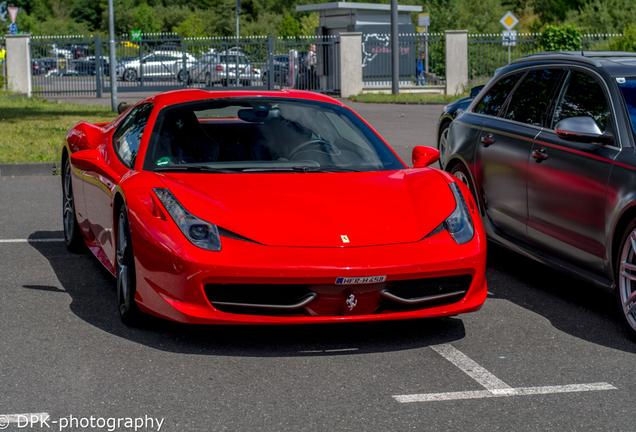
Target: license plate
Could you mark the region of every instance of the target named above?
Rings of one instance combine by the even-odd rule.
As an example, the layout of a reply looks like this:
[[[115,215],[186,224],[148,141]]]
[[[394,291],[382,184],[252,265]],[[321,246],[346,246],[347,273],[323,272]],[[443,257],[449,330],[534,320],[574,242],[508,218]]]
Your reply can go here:
[[[340,277],[336,279],[335,284],[339,285],[362,284],[371,284],[384,282],[388,276],[384,275],[382,276],[360,277]]]

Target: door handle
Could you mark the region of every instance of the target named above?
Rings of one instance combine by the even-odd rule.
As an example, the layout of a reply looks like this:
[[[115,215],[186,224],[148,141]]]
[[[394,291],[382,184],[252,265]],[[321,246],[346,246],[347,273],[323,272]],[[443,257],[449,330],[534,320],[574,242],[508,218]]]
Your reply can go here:
[[[545,160],[549,157],[545,148],[540,148],[540,149],[532,151],[532,157],[534,157],[536,162],[539,163]]]
[[[485,147],[487,147],[495,142],[493,135],[490,133],[485,136],[481,138],[481,142],[483,143]]]

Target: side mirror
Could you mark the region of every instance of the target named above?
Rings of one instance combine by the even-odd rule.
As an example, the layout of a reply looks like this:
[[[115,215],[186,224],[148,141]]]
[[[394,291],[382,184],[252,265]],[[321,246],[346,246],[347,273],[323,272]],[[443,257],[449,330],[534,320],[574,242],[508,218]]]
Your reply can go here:
[[[117,182],[121,180],[120,176],[115,173],[105,162],[99,150],[91,149],[78,151],[72,154],[70,160],[72,166],[81,170],[95,172],[101,175],[109,178]]]
[[[555,132],[561,139],[574,142],[608,144],[613,141],[613,135],[608,132],[602,132],[594,119],[590,117],[571,117],[560,121],[555,127]]]
[[[479,85],[481,86],[476,86],[471,88],[470,93],[470,98],[472,98],[474,99],[484,87],[484,85]]]
[[[439,150],[430,147],[424,146],[417,146],[413,148],[412,157],[413,168],[423,168],[432,164],[439,160],[440,154]]]

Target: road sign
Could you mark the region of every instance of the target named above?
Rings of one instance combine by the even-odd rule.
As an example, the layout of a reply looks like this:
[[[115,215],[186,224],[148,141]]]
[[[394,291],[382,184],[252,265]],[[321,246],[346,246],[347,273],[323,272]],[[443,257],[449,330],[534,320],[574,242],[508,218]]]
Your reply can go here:
[[[503,46],[516,46],[516,41],[517,31],[515,30],[510,30],[506,31],[503,31],[502,34]]]
[[[11,23],[9,27],[10,34],[14,35],[18,34],[18,27],[16,23]]]
[[[132,30],[131,33],[131,39],[137,41],[141,40],[141,30]]]
[[[508,11],[500,20],[500,22],[507,30],[511,30],[517,25],[519,21],[516,16],[513,15],[512,12]]]
[[[7,7],[8,12],[10,16],[11,20],[12,23],[16,23],[15,22],[19,8],[17,7]]]
[[[418,27],[429,27],[430,25],[430,17],[429,13],[421,13],[419,14],[418,15]]]

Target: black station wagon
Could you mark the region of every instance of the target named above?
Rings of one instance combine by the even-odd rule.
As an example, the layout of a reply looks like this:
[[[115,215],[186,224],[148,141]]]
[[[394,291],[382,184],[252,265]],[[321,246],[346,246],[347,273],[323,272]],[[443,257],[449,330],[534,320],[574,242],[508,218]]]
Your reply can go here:
[[[500,70],[465,110],[449,125],[441,165],[467,184],[475,196],[490,240],[544,263],[569,272],[614,293],[622,316],[634,337],[636,330],[636,54],[614,52],[538,53],[521,59]]]

